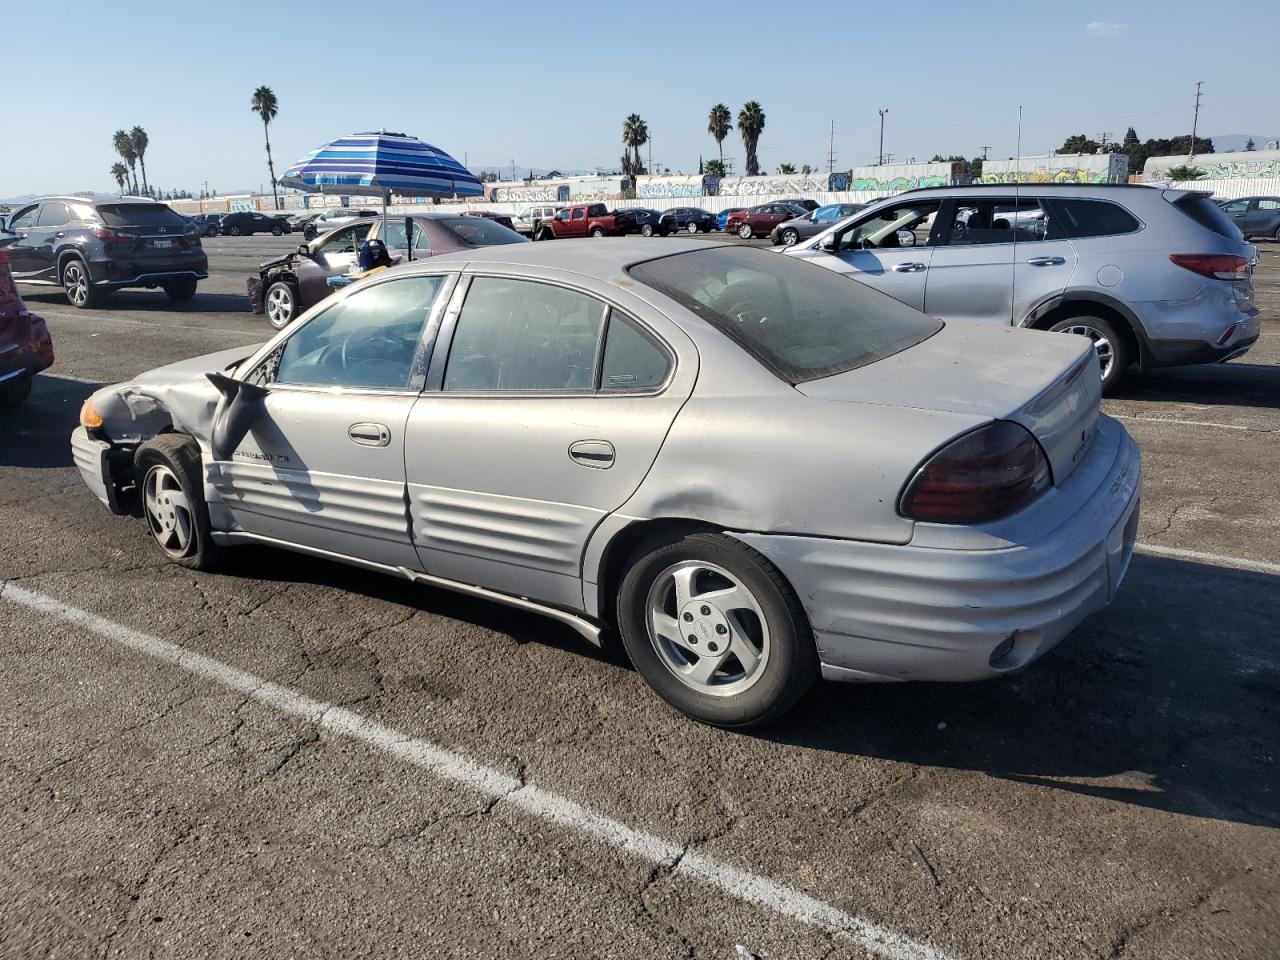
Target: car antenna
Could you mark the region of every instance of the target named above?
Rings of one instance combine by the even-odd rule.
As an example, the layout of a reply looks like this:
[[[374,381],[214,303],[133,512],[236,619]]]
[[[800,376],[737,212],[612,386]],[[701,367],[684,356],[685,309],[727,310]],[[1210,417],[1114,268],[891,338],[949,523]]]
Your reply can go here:
[[[413,217],[410,215],[405,217],[405,226],[406,240],[408,249],[407,258],[408,261],[414,261]]]
[[[1019,104],[1018,111],[1016,146],[1015,175],[1015,200],[1014,209],[1011,215],[1011,227],[1015,228],[1013,232],[1013,255],[1010,303],[1010,324],[1013,325],[1017,319],[1014,315],[1014,309],[1016,302],[1016,289],[1018,246],[1016,226],[1020,207],[1020,172],[1021,150],[1022,116],[1023,107]]]

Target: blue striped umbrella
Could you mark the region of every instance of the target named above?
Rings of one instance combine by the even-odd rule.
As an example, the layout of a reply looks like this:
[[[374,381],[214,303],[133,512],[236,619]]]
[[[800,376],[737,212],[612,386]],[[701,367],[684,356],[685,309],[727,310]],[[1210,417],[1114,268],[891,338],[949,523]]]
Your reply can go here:
[[[380,196],[385,200],[388,192],[419,196],[482,196],[484,191],[480,181],[452,156],[437,148],[405,134],[380,132],[356,134],[329,142],[310,152],[299,162],[285,169],[280,181],[282,185],[310,192],[319,191],[338,194]]]

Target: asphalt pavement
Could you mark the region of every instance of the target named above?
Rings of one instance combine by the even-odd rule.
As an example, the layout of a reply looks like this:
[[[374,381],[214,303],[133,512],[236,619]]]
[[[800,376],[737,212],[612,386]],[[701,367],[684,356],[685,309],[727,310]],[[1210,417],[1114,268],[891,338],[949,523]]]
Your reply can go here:
[[[165,563],[140,522],[109,516],[78,479],[66,440],[90,391],[169,361],[265,340],[271,328],[248,312],[243,285],[256,264],[296,245],[298,237],[211,238],[211,276],[190,304],[172,305],[162,292],[117,292],[97,311],[75,311],[58,292],[22,287],[28,306],[48,318],[58,357],[23,410],[0,419],[0,824],[0,958],[267,958],[304,957],[725,958],[741,944],[764,960],[815,958],[1273,958],[1280,955],[1280,676],[1280,244],[1263,245],[1257,283],[1265,327],[1257,348],[1237,362],[1137,377],[1104,405],[1140,442],[1146,474],[1139,548],[1118,598],[1024,675],[976,685],[822,686],[779,726],[749,734],[700,727],[661,704],[638,677],[553,621],[298,555],[246,548],[227,572],[200,575]]]

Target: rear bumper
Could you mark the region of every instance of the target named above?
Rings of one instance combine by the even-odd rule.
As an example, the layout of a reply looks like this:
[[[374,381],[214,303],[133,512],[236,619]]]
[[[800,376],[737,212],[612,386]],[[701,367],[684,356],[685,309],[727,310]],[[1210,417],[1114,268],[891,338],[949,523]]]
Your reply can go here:
[[[1086,471],[1090,490],[1064,490],[1077,480],[1074,474],[1060,488],[1079,507],[1070,520],[1042,538],[999,549],[967,550],[756,534],[734,534],[769,558],[789,580],[809,615],[825,678],[861,681],[972,681],[1000,675],[1025,667],[1053,647],[1089,615],[1103,608],[1114,597],[1131,559],[1139,516],[1141,473],[1137,446],[1118,424],[1108,420],[1110,466],[1105,472]]]
[[[92,261],[89,265],[91,280],[95,286],[110,288],[134,286],[157,286],[167,281],[191,278],[202,280],[208,277],[208,257],[202,253],[194,254],[163,261],[133,259]]]
[[[25,333],[20,333],[18,342],[0,343],[0,383],[25,374],[35,374],[51,366],[55,360],[50,333],[43,318],[31,314],[25,321],[26,325]],[[24,323],[24,318],[19,317],[17,323]]]
[[[1149,368],[1222,362],[1243,355],[1256,343],[1260,334],[1260,315],[1258,310],[1253,309],[1247,313],[1221,320],[1206,331],[1206,339],[1165,339],[1148,337],[1145,344],[1147,353],[1145,366]]]

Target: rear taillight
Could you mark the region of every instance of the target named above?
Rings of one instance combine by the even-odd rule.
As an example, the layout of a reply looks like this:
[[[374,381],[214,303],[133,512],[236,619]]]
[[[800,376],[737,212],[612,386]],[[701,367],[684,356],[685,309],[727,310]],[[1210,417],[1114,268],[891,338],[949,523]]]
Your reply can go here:
[[[201,247],[201,241],[199,231],[192,229],[185,233],[185,238],[190,246],[194,248],[198,248]]]
[[[1250,261],[1246,258],[1234,255],[1212,254],[1170,254],[1169,259],[1176,265],[1206,277],[1225,280],[1244,280],[1250,277]]]
[[[135,238],[127,234],[123,234],[115,232],[105,227],[95,227],[92,231],[93,235],[98,239],[108,243],[127,243],[132,242]]]
[[[1039,496],[1052,482],[1050,467],[1041,446],[1027,429],[1008,421],[997,421],[952,441],[922,465],[901,495],[899,511],[905,517],[920,521],[955,524],[988,522],[1012,514]]]

